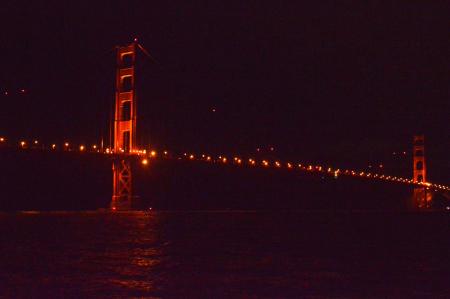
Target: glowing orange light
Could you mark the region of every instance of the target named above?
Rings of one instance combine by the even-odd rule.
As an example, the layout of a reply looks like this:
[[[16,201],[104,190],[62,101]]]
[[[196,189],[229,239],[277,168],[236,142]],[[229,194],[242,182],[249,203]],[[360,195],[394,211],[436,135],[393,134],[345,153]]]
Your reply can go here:
[[[5,140],[5,138],[4,137],[0,137],[0,142],[4,142]]]
[[[239,164],[241,164],[242,160],[240,159],[238,159],[237,162]]]
[[[157,154],[156,151],[152,150],[150,153],[151,158],[152,157],[156,157]]]
[[[20,144],[23,148],[26,144],[26,142],[25,141],[21,141]]]
[[[67,147],[69,146],[69,143],[67,142],[65,142],[64,146]]]
[[[169,153],[166,151],[163,152],[165,156],[166,155]]]
[[[85,146],[84,145],[80,145],[79,148],[80,151],[84,151],[85,150]]]
[[[276,167],[281,167],[281,166],[280,162],[276,161],[276,163],[275,161]]]
[[[194,159],[194,155],[192,153],[189,157],[189,159],[193,160]]]
[[[56,144],[52,144],[51,148],[52,146],[52,149],[54,149],[56,148]]]
[[[267,167],[269,164],[266,160],[264,160],[262,161],[263,165]]]
[[[92,147],[93,149],[97,149],[97,145],[93,145]]]
[[[38,140],[34,140],[34,144],[38,144]]]
[[[143,165],[148,165],[148,159],[142,159],[141,162]]]
[[[225,157],[224,156],[222,160],[224,164],[225,163],[227,162],[227,158]]]
[[[209,161],[211,161],[211,157],[209,156],[207,156],[206,160]]]
[[[292,168],[292,164],[291,163],[287,163],[287,166],[288,168]]]

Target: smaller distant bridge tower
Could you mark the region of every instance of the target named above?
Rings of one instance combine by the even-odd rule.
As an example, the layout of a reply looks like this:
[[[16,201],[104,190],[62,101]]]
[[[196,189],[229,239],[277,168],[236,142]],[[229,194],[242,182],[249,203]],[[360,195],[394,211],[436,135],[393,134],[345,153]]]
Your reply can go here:
[[[424,140],[424,135],[415,135],[413,141],[413,169],[414,181],[421,182],[426,182],[426,167],[425,163]]]
[[[413,181],[418,182],[426,183],[426,166],[425,162],[424,139],[424,135],[416,135],[413,139]],[[421,186],[415,186],[413,195],[414,205],[417,208],[428,208],[430,204],[431,200],[431,194],[428,194],[426,185]]]

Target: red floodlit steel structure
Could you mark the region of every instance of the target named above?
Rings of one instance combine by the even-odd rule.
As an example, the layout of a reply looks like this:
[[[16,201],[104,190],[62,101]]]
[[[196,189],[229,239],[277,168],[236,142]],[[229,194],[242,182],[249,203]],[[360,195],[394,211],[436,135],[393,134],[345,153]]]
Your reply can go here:
[[[414,204],[413,202],[414,207],[419,208],[428,208],[431,202],[431,193],[427,192],[426,177],[426,171],[424,139],[424,135],[416,135],[413,139],[413,180],[419,183],[423,183],[424,185],[414,187],[413,196]]]
[[[132,180],[131,161],[127,159],[126,155],[134,152],[136,147],[136,103],[135,80],[136,42],[134,42],[126,46],[117,47],[117,59],[116,82],[114,125],[114,142],[113,153],[119,154],[113,163],[113,192],[112,209],[115,210],[125,203],[129,204],[132,196]]]
[[[132,42],[130,45],[122,47],[118,47],[117,54],[116,88],[115,97],[114,137],[114,153],[132,153],[136,146],[136,103],[135,78],[136,43]]]

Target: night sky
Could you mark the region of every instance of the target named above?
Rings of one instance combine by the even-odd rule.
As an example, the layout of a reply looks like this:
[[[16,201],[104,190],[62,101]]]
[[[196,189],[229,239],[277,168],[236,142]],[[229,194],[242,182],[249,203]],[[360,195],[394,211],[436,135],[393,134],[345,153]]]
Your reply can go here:
[[[385,155],[395,150],[410,150],[412,134],[425,133],[430,151],[448,162],[449,139],[450,33],[449,5],[442,1],[397,1],[393,3],[382,3],[378,1],[349,1],[344,4],[282,4],[278,1],[240,1],[236,4],[221,2],[163,1],[159,3],[151,1],[110,1],[106,2],[90,1],[83,4],[77,1],[2,2],[0,10],[0,47],[3,58],[0,70],[0,134],[17,138],[41,138],[49,142],[61,142],[66,139],[88,143],[108,138],[109,119],[114,100],[115,46],[130,43],[136,36],[157,62],[140,53],[138,59],[138,127],[141,143],[178,150],[206,150],[214,152],[251,152],[258,148],[265,150],[272,146],[279,155],[311,156],[330,153],[364,158],[372,154]]]

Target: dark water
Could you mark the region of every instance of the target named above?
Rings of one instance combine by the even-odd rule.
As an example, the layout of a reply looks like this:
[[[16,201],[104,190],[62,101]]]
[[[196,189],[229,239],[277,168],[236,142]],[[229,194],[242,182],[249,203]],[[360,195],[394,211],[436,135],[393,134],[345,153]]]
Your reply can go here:
[[[0,297],[40,297],[44,298],[67,297],[151,297],[174,298],[422,298],[450,298],[450,228],[449,214],[427,213],[362,212],[358,213],[217,211],[197,212],[66,212],[6,213],[0,214]]]

